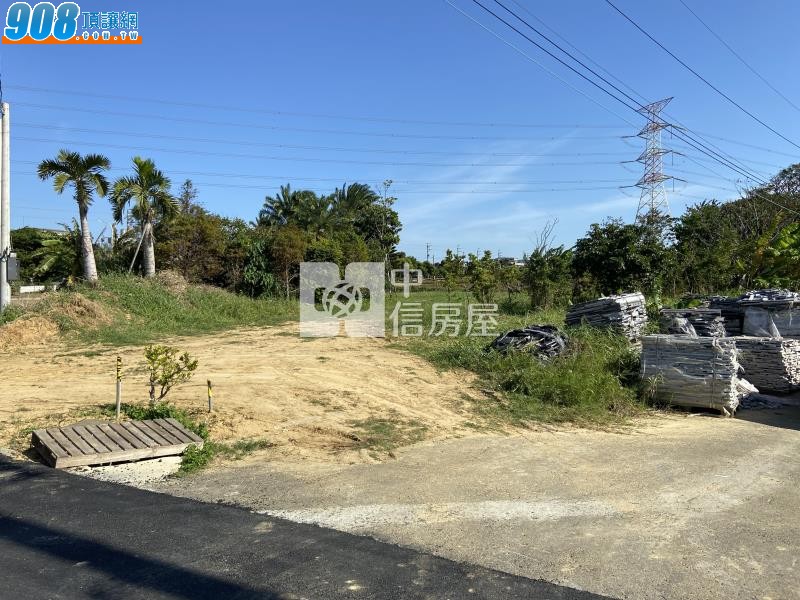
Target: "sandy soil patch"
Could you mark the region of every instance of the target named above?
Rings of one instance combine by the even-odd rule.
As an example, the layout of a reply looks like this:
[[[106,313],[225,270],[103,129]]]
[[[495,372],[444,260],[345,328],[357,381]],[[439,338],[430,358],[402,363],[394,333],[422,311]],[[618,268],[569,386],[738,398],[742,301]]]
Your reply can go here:
[[[0,327],[0,350],[7,351],[17,350],[21,348],[28,348],[32,346],[50,346],[58,336],[58,327],[56,323],[47,317],[37,316],[31,316],[15,320]]]
[[[265,452],[272,459],[308,459],[348,463],[380,460],[387,452],[369,447],[364,433],[372,425],[389,423],[404,442],[474,434],[475,416],[469,413],[470,398],[480,394],[470,385],[475,377],[467,373],[439,373],[427,362],[405,352],[390,348],[385,340],[344,338],[300,339],[295,324],[276,327],[243,330],[168,340],[198,358],[200,366],[192,382],[174,389],[168,397],[178,406],[195,411],[208,421],[213,439],[224,441],[263,437],[277,445]],[[24,353],[8,352],[4,358],[9,380],[0,390],[0,446],[10,446],[26,427],[70,423],[92,414],[92,408],[113,403],[115,361],[118,354],[124,361],[124,402],[146,402],[147,391],[142,348],[107,349],[102,347],[70,348],[60,343],[56,346],[26,348]],[[206,378],[214,383],[215,413],[206,415]]]

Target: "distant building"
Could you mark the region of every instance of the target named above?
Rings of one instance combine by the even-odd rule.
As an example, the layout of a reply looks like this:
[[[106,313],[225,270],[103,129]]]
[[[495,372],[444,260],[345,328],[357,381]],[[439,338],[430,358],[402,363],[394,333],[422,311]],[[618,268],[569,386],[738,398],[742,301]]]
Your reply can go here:
[[[500,257],[495,259],[499,265],[504,267],[509,266],[525,267],[525,260],[511,257]]]

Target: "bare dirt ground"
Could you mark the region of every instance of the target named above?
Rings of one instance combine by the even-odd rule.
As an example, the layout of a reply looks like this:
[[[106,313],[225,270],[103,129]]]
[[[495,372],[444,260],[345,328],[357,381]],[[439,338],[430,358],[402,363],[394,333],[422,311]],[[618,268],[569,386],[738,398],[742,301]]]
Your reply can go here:
[[[174,466],[163,461],[143,478],[139,468],[104,468],[96,476],[208,501],[234,503],[276,516],[327,526],[425,550],[442,556],[621,598],[708,598],[777,600],[800,599],[800,409],[797,405],[741,411],[735,420],[677,414],[645,418],[624,431],[610,432],[555,428],[498,431],[474,415],[469,398],[480,398],[468,373],[439,373],[426,362],[377,340],[338,338],[303,341],[290,325],[170,340],[200,358],[200,368],[193,383],[170,393],[175,404],[204,414],[206,377],[214,381],[216,412],[208,418],[214,439],[266,438],[277,445],[232,463],[220,463],[189,477],[156,482]],[[113,401],[115,352],[99,348],[70,349],[50,343],[3,354],[9,380],[0,389],[0,446],[25,443],[29,426],[73,422]],[[121,350],[126,367],[125,401],[147,401],[141,347]],[[384,435],[386,422],[391,424],[387,439],[403,447],[370,443],[370,435]]]
[[[476,396],[468,373],[439,373],[423,360],[389,347],[384,340],[344,338],[300,339],[296,324],[168,340],[198,358],[200,366],[192,381],[171,391],[168,398],[178,406],[192,410],[208,422],[213,440],[219,441],[264,438],[276,445],[265,452],[271,460],[313,460],[323,462],[372,462],[386,457],[394,443],[475,434],[474,418],[467,409],[469,395]],[[27,343],[2,357],[8,378],[0,389],[0,447],[18,447],[27,440],[30,427],[72,423],[84,416],[95,416],[97,407],[114,403],[116,355],[124,358],[124,402],[147,402],[147,390],[141,346],[112,351],[104,348],[68,348],[47,338],[42,345]],[[206,415],[206,379],[213,381],[215,413]]]

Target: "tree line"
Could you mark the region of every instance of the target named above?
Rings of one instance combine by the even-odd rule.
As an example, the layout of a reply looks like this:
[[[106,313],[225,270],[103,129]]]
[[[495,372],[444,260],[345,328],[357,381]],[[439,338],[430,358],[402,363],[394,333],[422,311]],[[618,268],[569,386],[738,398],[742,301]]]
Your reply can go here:
[[[763,287],[800,288],[800,163],[782,170],[765,185],[744,191],[738,199],[726,202],[706,200],[689,207],[679,218],[654,213],[632,224],[614,217],[592,225],[572,247],[553,244],[555,222],[548,223],[538,235],[533,246],[524,258],[524,266],[515,266],[493,258],[488,251],[482,256],[457,254],[448,249],[443,260],[435,264],[408,259],[413,266],[422,270],[426,278],[437,278],[448,292],[464,288],[481,300],[497,299],[505,294],[506,303],[523,292],[528,298],[528,304],[521,309],[554,307],[616,293],[640,290],[655,300],[663,296],[706,295]]]
[[[344,184],[328,195],[282,186],[276,195],[267,197],[253,222],[220,216],[205,209],[197,200],[198,192],[191,180],[185,180],[175,195],[170,178],[150,159],[133,157],[131,174],[110,183],[104,174],[111,166],[107,156],[61,150],[55,158],[43,160],[37,168],[40,179],[52,180],[54,191],[60,195],[70,191],[77,208],[77,218],[64,225],[62,233],[27,227],[13,231],[12,243],[22,261],[22,279],[41,281],[81,279],[94,284],[103,273],[134,271],[146,277],[154,276],[157,268],[177,271],[189,281],[208,284],[252,295],[292,295],[300,261],[331,261],[341,265],[352,261],[389,261],[395,254],[401,228],[399,216],[393,208],[394,198],[387,194],[392,181],[384,182],[382,194],[363,183]],[[89,210],[96,198],[106,198],[110,201],[114,222],[109,232],[94,239],[89,224]]]
[[[293,294],[300,261],[324,261],[344,265],[350,262],[377,261],[395,269],[407,261],[449,293],[466,289],[482,302],[501,298],[518,303],[524,294],[530,307],[553,307],[608,294],[639,290],[653,297],[719,293],[754,287],[799,287],[800,279],[800,163],[783,169],[764,186],[745,191],[734,201],[706,200],[689,207],[679,218],[656,214],[631,224],[615,218],[592,224],[571,248],[553,244],[555,223],[547,223],[524,258],[524,266],[515,266],[485,253],[481,256],[457,254],[450,250],[436,264],[421,261],[396,250],[402,227],[387,180],[379,191],[363,183],[344,184],[327,195],[286,185],[267,197],[252,223],[208,212],[197,200],[198,191],[188,179],[174,196],[169,178],[149,159],[133,157],[131,173],[110,184],[103,173],[111,167],[107,157],[61,150],[55,158],[42,161],[37,172],[43,180],[51,180],[58,195],[70,188],[79,214],[60,234],[27,227],[13,232],[13,245],[22,258],[22,278],[50,281],[79,276],[92,283],[104,272],[135,271],[150,278],[157,267],[180,272],[188,281],[204,283],[255,296]],[[87,214],[95,198],[108,196],[115,222],[108,238],[92,239]]]

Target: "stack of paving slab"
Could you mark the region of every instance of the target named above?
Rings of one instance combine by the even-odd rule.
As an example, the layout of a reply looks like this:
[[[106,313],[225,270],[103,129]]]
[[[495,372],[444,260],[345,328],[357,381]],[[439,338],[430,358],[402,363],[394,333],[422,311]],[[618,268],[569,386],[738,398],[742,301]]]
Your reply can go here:
[[[719,309],[724,318],[727,335],[732,336],[743,335],[761,337],[800,337],[800,294],[782,289],[764,289],[747,292],[737,297],[711,297],[709,307]]]
[[[739,304],[739,297],[711,296],[709,303],[709,308],[719,310],[724,320],[724,325],[727,336],[737,336],[742,335],[744,313],[743,309]]]
[[[660,329],[662,333],[671,334],[681,334],[696,335],[702,337],[723,337],[727,334],[720,309],[696,308],[694,309],[661,309],[660,314]]]
[[[739,302],[744,314],[743,323],[743,334],[749,336],[767,336],[774,337],[779,336],[796,337],[800,336],[800,294],[786,290],[776,289],[750,291],[740,297]]]
[[[790,393],[800,389],[800,339],[785,339],[769,337],[752,337],[740,336],[735,338],[736,346],[739,352],[739,361],[744,370],[744,376],[762,392],[781,394]]]
[[[659,335],[642,336],[641,377],[652,384],[655,398],[673,405],[714,409],[730,416],[735,412],[742,398],[758,391],[753,385],[739,377],[739,365],[735,340],[730,338],[694,337],[683,335]]]
[[[631,340],[639,339],[647,324],[647,318],[644,295],[638,292],[627,294],[600,298],[592,301],[576,304],[570,307],[565,319],[567,325],[578,325],[585,324],[595,327],[611,328],[624,334]]]

